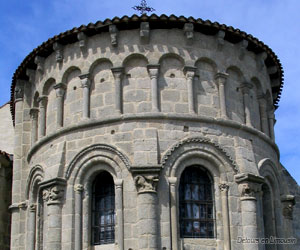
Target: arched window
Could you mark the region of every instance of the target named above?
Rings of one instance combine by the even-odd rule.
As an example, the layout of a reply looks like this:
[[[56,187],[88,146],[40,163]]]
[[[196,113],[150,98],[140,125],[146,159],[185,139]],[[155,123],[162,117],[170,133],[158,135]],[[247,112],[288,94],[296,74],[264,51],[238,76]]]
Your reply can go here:
[[[186,168],[183,172],[180,179],[179,191],[179,195],[180,235],[183,238],[214,238],[215,235],[214,230],[214,218],[213,197],[212,192],[213,188],[211,179],[208,172],[204,168],[200,166],[192,166]]]
[[[93,183],[92,188],[92,245],[98,245],[109,244],[114,243],[115,237],[115,197],[114,182],[112,177],[109,173],[104,171],[97,175]]]

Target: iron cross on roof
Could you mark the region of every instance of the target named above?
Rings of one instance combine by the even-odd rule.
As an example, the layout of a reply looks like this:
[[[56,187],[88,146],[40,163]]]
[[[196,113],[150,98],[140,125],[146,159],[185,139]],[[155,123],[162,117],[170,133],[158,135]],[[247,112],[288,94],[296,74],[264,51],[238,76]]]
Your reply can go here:
[[[140,5],[138,6],[131,7],[135,10],[138,11],[142,14],[144,14],[148,12],[152,12],[156,10],[155,9],[151,7],[147,6],[146,0],[142,0]]]

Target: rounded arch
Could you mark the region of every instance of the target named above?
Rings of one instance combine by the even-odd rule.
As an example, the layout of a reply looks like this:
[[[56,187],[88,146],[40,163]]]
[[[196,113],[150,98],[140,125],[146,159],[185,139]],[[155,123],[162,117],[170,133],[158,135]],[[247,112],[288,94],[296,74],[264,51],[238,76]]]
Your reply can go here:
[[[85,172],[91,165],[96,165],[100,162],[112,167],[115,172],[109,171],[116,177],[121,177],[121,171],[126,168],[129,169],[131,165],[128,158],[121,152],[115,148],[111,146],[104,144],[95,144],[81,150],[73,159],[68,166],[64,175],[67,180],[71,178],[77,181],[82,179],[85,174]]]
[[[226,73],[230,74],[229,75],[229,77],[238,78],[234,80],[243,81],[244,81],[244,75],[240,68],[239,67],[234,65],[230,65],[228,68],[227,66]],[[230,72],[235,73],[234,75],[229,73],[232,73]]]
[[[122,65],[124,67],[126,67],[129,61],[133,59],[141,59],[147,62],[145,63],[148,64],[149,62],[147,58],[147,57],[142,54],[138,53],[134,53],[129,55],[123,60]]]
[[[42,166],[41,165],[37,165],[33,167],[32,167],[30,171],[27,179],[26,190],[25,189],[26,198],[27,200],[36,198],[37,197],[32,197],[32,195],[37,196],[38,190],[37,191],[38,183],[44,180],[44,171]]]
[[[48,81],[47,79],[43,86],[42,91],[42,95],[47,95],[45,96],[49,95],[49,93],[51,89],[51,87],[52,87],[56,84],[56,80],[55,79],[51,77],[50,79],[49,77]]]
[[[194,65],[196,68],[199,64],[203,64],[203,63],[207,64],[212,68],[205,68],[206,70],[211,71],[214,73],[217,73],[217,67],[218,69],[216,62],[211,59],[207,57],[202,57],[198,59],[197,60]]]
[[[262,96],[264,91],[263,90],[262,85],[260,81],[257,77],[253,77],[252,76],[251,81],[255,87],[257,92],[256,95],[257,93],[257,97]]]
[[[81,73],[81,69],[79,67],[75,66],[70,66],[63,74],[62,78],[62,82],[64,83],[68,83],[70,76],[72,76],[72,72],[73,73],[77,71],[78,73],[76,74],[80,75]]]
[[[266,90],[266,99],[269,106],[272,106],[273,104],[273,100],[271,92],[268,90],[270,89]]]
[[[217,176],[219,175],[225,178],[224,171],[228,170],[235,174],[239,172],[236,164],[232,158],[222,147],[206,138],[195,137],[185,139],[177,143],[168,150],[163,156],[162,161],[163,168],[165,168],[168,176],[173,177],[178,176],[178,172],[184,166],[194,164],[198,164],[202,162],[207,164],[210,168],[212,175]]]
[[[183,67],[185,65],[185,61],[179,54],[173,53],[166,53],[162,55],[159,59],[159,64],[161,64],[163,60],[165,60],[167,58],[174,58],[180,61]]]
[[[89,73],[92,74],[98,65],[103,63],[106,64],[110,65],[110,68],[114,67],[113,66],[113,64],[110,59],[106,58],[100,58],[96,60],[90,65],[90,66],[88,70]]]

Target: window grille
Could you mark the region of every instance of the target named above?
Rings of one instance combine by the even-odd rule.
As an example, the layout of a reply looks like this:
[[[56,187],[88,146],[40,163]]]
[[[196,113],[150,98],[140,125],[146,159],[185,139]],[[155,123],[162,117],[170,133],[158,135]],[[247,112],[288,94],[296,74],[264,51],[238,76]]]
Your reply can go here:
[[[115,239],[115,197],[114,182],[112,176],[107,172],[101,172],[95,179],[92,188],[92,245],[98,245],[109,244],[114,243]]]
[[[179,205],[180,227],[180,236],[183,238],[214,238],[214,205],[212,192],[213,188],[211,180],[209,174],[205,169],[200,166],[192,166],[185,169],[182,174],[180,179],[179,192]]]

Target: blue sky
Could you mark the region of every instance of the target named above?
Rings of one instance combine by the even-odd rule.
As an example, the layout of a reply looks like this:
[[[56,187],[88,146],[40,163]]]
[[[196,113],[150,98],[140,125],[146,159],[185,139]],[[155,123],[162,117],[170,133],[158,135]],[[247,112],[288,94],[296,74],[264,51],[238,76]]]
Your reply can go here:
[[[300,56],[299,46],[300,42],[300,18],[299,14],[300,0],[171,0],[147,0],[148,4],[156,9],[155,14],[171,14],[189,16],[215,21],[238,28],[256,37],[271,47],[279,58],[283,66],[285,74],[284,88],[276,115],[277,122],[275,128],[276,140],[281,152],[281,161],[298,183],[300,183],[300,170],[298,166],[300,161],[300,84],[299,80],[300,72],[299,60]],[[9,100],[11,79],[15,70],[25,57],[29,53],[36,47],[51,37],[74,27],[116,16],[131,15],[135,13],[131,6],[139,4],[140,0],[121,1],[111,0],[32,0],[28,1],[20,0],[0,0],[0,106]]]

